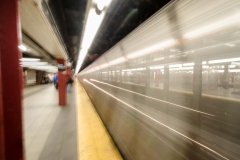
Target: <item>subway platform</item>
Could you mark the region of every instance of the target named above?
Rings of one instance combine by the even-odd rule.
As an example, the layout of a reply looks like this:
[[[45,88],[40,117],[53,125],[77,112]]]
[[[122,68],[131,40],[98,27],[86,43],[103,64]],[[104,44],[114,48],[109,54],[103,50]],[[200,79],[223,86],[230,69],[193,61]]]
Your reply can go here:
[[[26,160],[118,160],[123,159],[96,111],[80,83],[76,80],[74,85],[72,88],[72,92],[67,94],[67,105],[63,107],[58,106],[58,91],[54,88],[53,84],[44,85],[29,87],[24,89],[23,98],[24,107],[23,112],[24,139],[25,153]]]

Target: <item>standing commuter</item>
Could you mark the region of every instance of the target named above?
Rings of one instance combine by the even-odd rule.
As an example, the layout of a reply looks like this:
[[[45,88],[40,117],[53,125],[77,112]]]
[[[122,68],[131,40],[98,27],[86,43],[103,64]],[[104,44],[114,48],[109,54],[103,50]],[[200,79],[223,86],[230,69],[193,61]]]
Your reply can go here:
[[[73,81],[71,76],[68,76],[67,79],[67,92],[71,92],[71,88]]]
[[[55,72],[53,80],[55,88],[58,89],[58,76]]]

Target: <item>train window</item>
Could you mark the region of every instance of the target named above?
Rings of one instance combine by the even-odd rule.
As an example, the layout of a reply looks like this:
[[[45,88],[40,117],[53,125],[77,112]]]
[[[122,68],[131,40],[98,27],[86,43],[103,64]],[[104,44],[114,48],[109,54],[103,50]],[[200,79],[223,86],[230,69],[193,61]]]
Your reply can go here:
[[[153,66],[155,67],[150,67],[150,87],[163,89],[164,72],[164,66]]]
[[[115,71],[112,71],[111,74],[111,81],[114,81],[112,82],[116,81],[116,75]]]
[[[172,90],[179,90],[183,91],[192,92],[193,86],[193,71],[194,63],[184,63],[182,64],[177,64],[169,65],[169,89]]]
[[[122,82],[127,83],[135,84],[144,85],[146,84],[146,68],[138,68],[134,69],[122,70]]]
[[[121,73],[118,69],[116,72],[115,70],[115,80],[116,82],[120,82],[121,76],[120,72]]]
[[[108,72],[102,72],[102,80],[104,81],[108,81]]]
[[[209,61],[207,65],[203,65],[202,68],[202,93],[204,94],[208,94],[216,96],[222,96],[231,98],[235,98],[239,99],[240,97],[240,57],[239,59],[235,58],[231,59],[225,59]],[[239,60],[237,61],[234,60]]]
[[[108,81],[110,81],[111,83],[112,79],[112,71],[109,71],[108,74]]]

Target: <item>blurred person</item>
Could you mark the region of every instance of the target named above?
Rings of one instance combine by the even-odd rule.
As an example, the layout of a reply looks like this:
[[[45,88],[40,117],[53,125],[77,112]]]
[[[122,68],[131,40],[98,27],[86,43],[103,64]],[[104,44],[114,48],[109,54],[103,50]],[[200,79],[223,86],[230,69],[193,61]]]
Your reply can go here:
[[[70,76],[68,76],[67,79],[67,92],[71,92],[71,88],[73,81],[72,77]]]
[[[53,80],[55,88],[58,89],[58,76],[55,72]]]

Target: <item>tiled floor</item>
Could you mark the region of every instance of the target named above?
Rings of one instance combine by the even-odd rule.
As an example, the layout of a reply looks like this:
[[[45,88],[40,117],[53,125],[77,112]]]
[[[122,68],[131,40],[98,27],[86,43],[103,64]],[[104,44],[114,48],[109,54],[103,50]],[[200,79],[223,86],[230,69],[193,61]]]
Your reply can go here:
[[[77,82],[77,95],[76,93],[77,99],[77,114],[78,136],[78,155],[80,160],[121,160],[122,158],[119,152],[111,138],[105,127],[88,97],[85,91],[79,82]]]
[[[47,87],[54,85],[52,84],[44,84],[46,85],[41,85],[29,86],[23,90],[23,92],[24,98],[25,98],[34,94],[40,91],[49,88]]]
[[[76,124],[76,117],[75,90],[73,86],[73,92],[68,94],[68,102],[67,106],[63,107],[58,107],[58,93],[55,89],[53,85],[42,85],[44,86],[39,86],[27,88],[24,91],[24,101],[23,99],[24,107],[24,127],[26,155],[26,160],[77,160],[77,147]]]
[[[73,86],[73,91],[67,95],[67,106],[63,107],[58,107],[58,93],[52,84],[32,87],[24,89],[24,95],[23,99],[24,107],[23,114],[24,122],[25,149],[26,153],[26,160],[104,160],[121,160],[122,158],[98,115],[85,92],[80,83],[76,82],[75,86]]]

